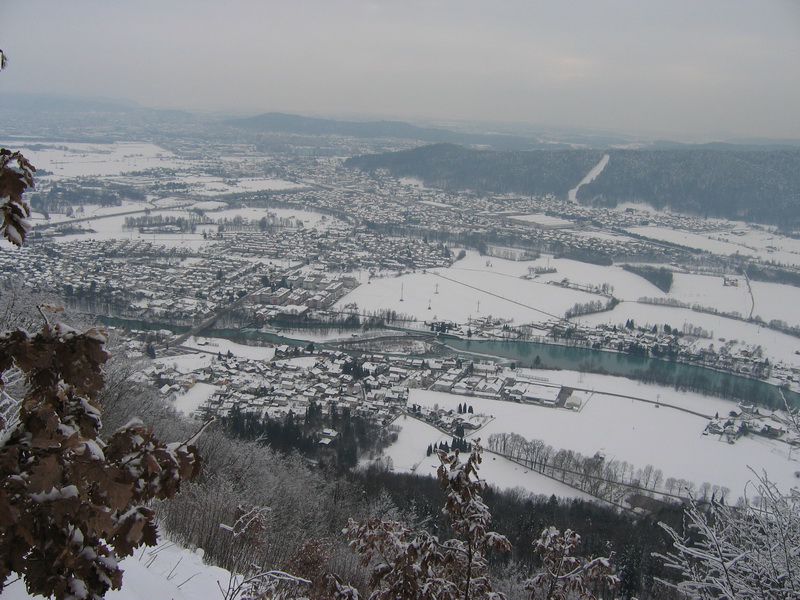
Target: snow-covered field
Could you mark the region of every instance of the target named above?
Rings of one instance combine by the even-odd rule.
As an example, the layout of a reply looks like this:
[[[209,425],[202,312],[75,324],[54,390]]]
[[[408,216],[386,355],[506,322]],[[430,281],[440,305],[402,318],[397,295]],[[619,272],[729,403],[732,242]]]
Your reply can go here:
[[[226,588],[230,577],[230,572],[224,569],[204,564],[201,550],[194,552],[163,539],[159,546],[145,549],[122,561],[121,566],[124,571],[122,589],[109,592],[105,597],[112,600],[218,600],[222,597],[217,582]],[[2,596],[4,600],[24,600],[39,599],[43,596],[32,596],[27,593],[21,581],[17,581],[4,588]]]
[[[576,303],[594,300],[594,296],[571,290],[541,284],[509,276],[486,272],[457,271],[452,269],[441,272],[447,279],[440,277],[434,272],[410,274],[395,278],[376,279],[367,285],[362,285],[339,301],[337,308],[355,302],[361,311],[376,311],[382,309],[392,309],[420,320],[444,319],[464,323],[471,319],[490,316],[512,319],[516,324],[542,321],[549,318],[546,313],[562,317],[565,311]]]
[[[689,304],[698,304],[705,307],[712,307],[725,312],[737,312],[747,317],[749,313],[751,302],[746,283],[743,277],[739,277],[739,286],[724,286],[722,277],[704,275],[677,273],[673,273],[673,284],[668,296]]]
[[[571,282],[586,285],[600,285],[606,283],[613,287],[613,293],[616,298],[627,300],[635,300],[643,296],[660,297],[665,295],[659,288],[638,275],[628,272],[618,266],[600,266],[567,259],[556,259],[544,256],[528,264],[537,267],[553,267],[557,269],[556,273],[539,275],[535,281],[561,281],[566,278]]]
[[[525,376],[545,379],[552,384],[565,385],[573,388],[601,392],[609,392],[676,406],[712,416],[716,413],[724,414],[733,409],[738,409],[735,402],[718,397],[704,395],[696,392],[678,391],[671,387],[647,383],[623,377],[567,370],[527,369],[518,368],[516,372],[518,377]]]
[[[401,472],[412,472],[419,475],[435,476],[440,463],[435,455],[426,456],[427,445],[445,441],[449,442],[452,438],[426,423],[407,415],[401,415],[393,424],[399,427],[398,440],[384,451],[384,456],[392,459],[393,470]],[[545,476],[530,470],[502,457],[486,452],[479,473],[488,483],[502,489],[521,488],[530,493],[587,499],[591,497],[582,492]]]
[[[188,391],[176,397],[173,403],[174,408],[186,416],[191,416],[193,412],[200,408],[213,394],[218,388],[214,385],[198,382],[193,385]]]
[[[155,362],[166,366],[175,368],[178,372],[186,374],[201,369],[208,367],[213,359],[213,355],[204,353],[192,353],[178,356],[168,356],[155,359]]]
[[[175,179],[175,181],[188,184],[194,193],[204,196],[262,191],[279,191],[302,188],[303,185],[279,179],[269,178],[243,178],[230,180],[208,175],[184,175]]]
[[[726,486],[735,494],[741,493],[753,476],[748,467],[767,470],[775,481],[784,488],[796,484],[795,472],[800,470],[800,462],[789,458],[789,445],[761,438],[745,437],[731,445],[712,436],[702,436],[707,419],[663,406],[658,408],[650,404],[606,395],[597,391],[579,412],[473,397],[469,401],[476,413],[491,415],[493,419],[474,435],[485,439],[492,433],[517,433],[529,439],[539,439],[556,448],[569,448],[589,456],[599,451],[604,452],[607,458],[628,462],[640,468],[649,464],[662,470],[665,477],[683,478],[700,484],[704,482]],[[428,407],[454,408],[465,400],[463,396],[425,390],[411,390],[409,402]],[[423,451],[427,444],[419,443]]]
[[[299,367],[302,369],[308,369],[313,368],[319,358],[315,356],[301,356],[298,357],[276,361],[276,364],[281,365],[294,365]]]
[[[759,316],[767,322],[773,319],[783,320],[790,325],[800,325],[800,288],[781,284],[750,281],[755,302],[754,316]]]
[[[560,227],[568,227],[574,224],[570,221],[540,213],[535,214],[521,215],[510,217],[514,220],[520,221],[547,228]]]
[[[711,236],[717,239],[735,244],[749,251],[754,252],[763,260],[776,262],[789,265],[800,265],[800,240],[784,236],[774,231],[770,231],[760,227],[736,222],[734,229],[712,233]]]
[[[517,324],[548,320],[548,314],[560,317],[575,304],[597,300],[599,296],[547,284],[543,281],[520,279],[532,263],[482,257],[470,251],[466,258],[445,269],[433,269],[425,273],[414,273],[392,278],[373,279],[371,283],[362,285],[339,301],[338,307],[355,302],[361,310],[372,311],[389,308],[421,320],[444,319],[465,323],[471,318],[491,316],[512,319]],[[401,291],[403,299],[400,303]]]
[[[731,242],[714,239],[707,234],[696,233],[657,226],[632,227],[626,231],[639,235],[688,247],[695,248],[723,255],[740,254],[748,256],[756,256],[757,252]]]
[[[29,140],[25,141],[15,140],[11,147],[21,150],[37,169],[50,171],[57,177],[104,176],[118,175],[127,172],[156,168],[173,168],[183,163],[171,152],[153,144],[136,142],[116,142],[111,144],[44,142],[40,140]]]
[[[775,231],[768,230],[761,227],[741,222],[716,219],[712,221],[720,225],[718,229],[697,233],[657,226],[636,227],[628,229],[631,233],[724,255],[737,254],[756,257],[766,261],[789,265],[800,265],[800,240],[784,236]]]
[[[210,218],[215,220],[226,219],[232,219],[238,216],[244,218],[251,220],[258,220],[269,215],[276,215],[277,217],[287,219],[291,218],[303,223],[304,227],[309,228],[321,228],[337,224],[342,224],[342,222],[336,218],[312,211],[296,210],[284,208],[271,208],[239,208],[227,209],[206,213]]]
[[[76,219],[82,219],[92,217],[98,217],[136,210],[143,210],[149,206],[146,203],[123,200],[120,206],[104,206],[93,204],[86,204],[82,206],[82,210],[76,207],[74,214],[70,217],[62,213],[50,213],[49,219],[45,219],[41,213],[33,212],[30,220],[35,225],[41,224],[46,225],[60,223]]]
[[[201,350],[207,352],[225,354],[230,351],[234,356],[254,360],[262,360],[266,361],[270,360],[274,357],[275,351],[274,347],[264,347],[241,344],[222,338],[206,337],[190,337],[183,345],[187,347]]]
[[[64,243],[77,240],[100,240],[123,239],[152,241],[156,244],[168,247],[200,248],[213,242],[212,240],[204,240],[200,230],[196,233],[144,234],[135,229],[124,229],[126,215],[118,214],[114,216],[102,216],[78,223],[82,227],[93,230],[93,232],[65,235],[53,238],[56,243]],[[177,217],[186,216],[185,212],[178,210],[153,211],[150,216],[170,216]],[[117,207],[115,213],[124,212]],[[81,218],[77,214],[75,218]]]

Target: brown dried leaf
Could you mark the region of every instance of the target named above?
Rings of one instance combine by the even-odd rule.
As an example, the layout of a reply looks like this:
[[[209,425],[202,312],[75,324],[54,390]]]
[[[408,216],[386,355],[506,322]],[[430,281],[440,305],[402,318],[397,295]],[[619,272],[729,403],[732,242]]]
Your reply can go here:
[[[30,471],[30,475],[28,481],[28,488],[31,493],[47,492],[61,483],[63,474],[63,469],[59,461],[58,456],[54,454],[51,454],[39,459],[38,463]]]

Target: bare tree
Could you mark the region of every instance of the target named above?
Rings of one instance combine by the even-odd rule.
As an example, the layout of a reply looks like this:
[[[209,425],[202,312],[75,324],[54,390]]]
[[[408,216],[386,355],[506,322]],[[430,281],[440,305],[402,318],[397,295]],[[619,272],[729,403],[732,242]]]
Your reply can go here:
[[[756,493],[752,499],[746,499],[742,506],[727,506],[715,500],[707,510],[694,502],[686,509],[683,533],[661,523],[673,541],[674,550],[665,555],[658,555],[667,567],[677,573],[681,580],[678,584],[660,580],[664,584],[692,597],[737,600],[787,600],[800,597],[800,497],[797,493],[783,494],[763,474],[757,477]]]
[[[665,524],[661,524],[673,541],[673,551],[659,556],[668,568],[676,572],[682,580],[677,584],[661,580],[663,584],[676,589],[691,597],[745,600],[786,600],[800,597],[800,493],[796,488],[784,494],[764,473],[755,473],[755,493],[747,494],[739,506],[730,506],[723,503],[728,490],[721,487],[719,499],[714,494],[709,505],[703,506],[695,501],[686,509],[683,530],[679,532]],[[784,397],[787,420],[791,428],[800,433],[800,422],[796,409],[792,409]],[[702,490],[706,496],[709,490],[704,483]]]

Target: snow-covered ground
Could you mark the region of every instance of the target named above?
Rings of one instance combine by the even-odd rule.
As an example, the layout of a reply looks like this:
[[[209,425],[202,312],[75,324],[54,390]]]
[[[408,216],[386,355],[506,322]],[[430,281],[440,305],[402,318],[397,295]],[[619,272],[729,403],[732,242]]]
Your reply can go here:
[[[773,319],[783,320],[789,324],[796,326],[800,325],[800,311],[798,307],[800,303],[800,288],[781,284],[751,281],[751,285],[755,303],[754,316],[759,316],[767,322]]]
[[[226,589],[230,578],[230,572],[224,569],[204,564],[201,549],[194,552],[163,539],[159,546],[143,549],[119,563],[124,571],[122,589],[109,592],[105,597],[112,600],[218,600],[222,597],[217,582]],[[4,588],[2,596],[3,600],[27,600],[44,598],[38,595],[34,596],[27,594],[21,581],[17,581]]]
[[[189,185],[194,193],[203,196],[209,196],[225,194],[275,190],[276,191],[295,189],[305,187],[303,185],[279,179],[269,178],[243,178],[230,180],[208,175],[183,175],[174,180]]]
[[[33,225],[50,225],[64,222],[76,219],[82,219],[92,217],[98,217],[136,210],[143,210],[149,206],[147,203],[124,200],[119,206],[104,206],[93,204],[84,204],[82,208],[76,207],[72,216],[68,216],[63,213],[49,213],[49,219],[45,219],[42,213],[33,212],[30,219]]]
[[[544,256],[529,264],[532,266],[557,268],[557,273],[539,275],[535,281],[561,281],[566,278],[571,282],[586,285],[600,285],[606,283],[613,287],[613,295],[619,299],[628,300],[635,300],[643,296],[660,297],[665,295],[660,289],[645,279],[618,266],[600,266],[567,259],[556,259]]]
[[[156,244],[168,247],[200,248],[213,242],[213,240],[203,240],[201,228],[199,228],[197,233],[174,233],[164,234],[140,233],[137,229],[124,229],[125,219],[132,215],[116,214],[125,211],[116,206],[117,210],[110,216],[101,216],[75,224],[94,231],[90,232],[66,235],[53,238],[55,242],[60,243],[86,239],[97,240],[125,239],[150,241]],[[185,217],[187,213],[179,210],[153,211],[150,216],[179,217]],[[80,218],[82,215],[77,215],[73,218]]]
[[[452,437],[442,433],[430,425],[408,415],[402,415],[392,423],[399,427],[398,440],[384,451],[383,456],[391,458],[393,470],[400,472],[410,472],[420,475],[434,476],[440,463],[435,455],[425,456],[428,444],[437,444],[441,441],[450,441]],[[502,489],[521,488],[530,493],[563,497],[590,499],[585,493],[519,465],[502,457],[486,452],[479,473],[488,483]]]
[[[202,353],[192,353],[178,356],[168,356],[155,359],[157,363],[174,368],[181,373],[190,373],[197,370],[203,369],[209,366],[214,357],[210,354]]]
[[[175,398],[173,404],[176,410],[187,416],[191,416],[196,410],[203,406],[218,388],[218,387],[207,383],[197,382],[188,390]]]
[[[800,265],[800,240],[784,236],[774,231],[757,226],[736,222],[733,228],[718,232],[713,232],[710,236],[722,241],[726,241],[739,246],[749,251],[754,252],[763,260],[776,262],[789,265]]]
[[[311,355],[313,356],[303,356],[277,361],[276,360],[276,364],[281,365],[294,365],[299,367],[302,369],[308,369],[312,368],[316,363],[319,357]]]
[[[512,216],[511,219],[532,224],[538,226],[546,228],[563,227],[568,227],[573,225],[573,222],[541,213],[535,213],[533,214]]]
[[[465,324],[469,319],[490,316],[512,319],[516,324],[542,321],[550,318],[547,313],[561,317],[574,303],[595,300],[596,296],[485,271],[477,272],[450,269],[442,272],[443,278],[434,272],[410,274],[395,278],[374,279],[369,285],[362,285],[339,301],[337,308],[355,302],[362,311],[377,311],[383,309],[391,309],[419,320],[450,320]]]
[[[253,346],[237,343],[223,338],[205,337],[196,337],[192,336],[183,345],[189,348],[198,349],[207,352],[225,354],[230,351],[234,356],[254,360],[262,360],[266,361],[270,360],[274,357],[275,351],[274,347],[269,347]]]
[[[691,232],[683,230],[675,230],[667,227],[655,226],[636,227],[628,229],[631,233],[724,255],[737,254],[759,258],[766,261],[789,265],[800,265],[800,240],[784,236],[775,231],[742,222],[714,219],[712,223],[719,224],[718,228],[704,232]]]
[[[738,278],[739,286],[724,286],[722,277],[704,275],[677,273],[673,275],[673,284],[668,296],[685,303],[696,304],[706,307],[712,307],[724,312],[738,312],[746,318],[749,314],[751,302],[746,283],[743,277]]]
[[[337,308],[355,302],[360,310],[373,311],[389,308],[421,320],[445,319],[465,323],[471,318],[490,316],[512,319],[516,325],[550,319],[549,315],[560,317],[575,304],[597,300],[599,296],[547,284],[545,281],[520,279],[520,275],[525,274],[532,262],[518,262],[480,256],[474,252],[468,252],[466,258],[455,263],[453,267],[409,274],[400,277],[373,279],[370,283],[359,287],[339,301]]]
[[[112,144],[44,142],[40,140],[15,140],[11,147],[21,150],[37,169],[51,171],[56,177],[105,176],[117,175],[127,172],[156,168],[174,168],[184,163],[171,152],[153,144],[137,142],[116,142]]]
[[[423,181],[417,178],[411,177],[402,177],[398,179],[400,184],[422,189],[426,189]]]
[[[704,482],[727,486],[734,495],[741,493],[754,476],[748,467],[767,470],[773,479],[784,488],[797,484],[795,473],[800,467],[797,457],[789,459],[789,445],[759,437],[744,437],[732,445],[715,437],[702,435],[707,419],[663,406],[659,407],[634,400],[604,395],[598,391],[592,395],[579,412],[473,397],[467,399],[477,413],[490,415],[494,418],[474,435],[486,439],[492,433],[517,433],[529,439],[539,439],[556,448],[571,449],[590,456],[601,450],[610,459],[629,462],[640,469],[649,464],[663,471],[665,477],[683,478],[699,485]],[[425,390],[411,390],[409,402],[424,406],[454,409],[465,400],[463,396]],[[427,443],[419,441],[423,454]]]
[[[658,226],[645,226],[631,228],[626,231],[639,235],[684,246],[708,251],[717,254],[725,255],[740,254],[748,256],[756,256],[757,252],[733,243],[712,238],[705,234],[697,233]]]
[[[286,219],[292,218],[303,223],[305,228],[322,228],[337,224],[341,225],[342,221],[334,217],[311,211],[287,209],[288,208],[262,208],[254,207],[252,208],[236,208],[220,210],[212,212],[208,212],[207,216],[214,220],[231,219],[238,217],[246,218],[250,220],[259,220],[263,217],[271,215]]]
[[[573,388],[601,392],[610,392],[656,402],[669,404],[711,416],[717,413],[723,415],[734,409],[739,410],[735,402],[718,397],[704,395],[696,392],[678,391],[671,387],[647,383],[623,377],[567,370],[529,369],[517,368],[516,373],[518,377],[526,376],[530,378],[545,379],[547,383],[567,386]]]

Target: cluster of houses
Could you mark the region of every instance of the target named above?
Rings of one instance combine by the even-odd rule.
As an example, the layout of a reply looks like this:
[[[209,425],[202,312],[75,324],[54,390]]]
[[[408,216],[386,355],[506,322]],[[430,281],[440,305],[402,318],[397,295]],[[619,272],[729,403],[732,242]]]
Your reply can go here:
[[[766,437],[772,439],[782,439],[787,443],[793,446],[800,446],[800,435],[793,431],[792,424],[788,422],[785,413],[781,411],[772,411],[739,402],[739,410],[732,410],[726,415],[721,416],[717,413],[714,418],[710,420],[705,429],[703,435],[715,436],[722,441],[733,444],[741,437],[747,434],[751,434]]]
[[[316,266],[299,269],[282,280],[283,285],[262,288],[249,296],[247,304],[255,320],[261,323],[270,321],[282,315],[303,316],[311,310],[329,308],[342,297],[359,285],[357,279],[353,275],[327,273]]]
[[[361,269],[390,270],[420,269],[449,266],[453,261],[444,245],[414,238],[396,237],[374,233],[364,228],[342,224],[338,226],[333,225],[322,229],[279,230],[275,232],[235,232],[225,236],[223,245],[231,251],[242,255],[302,261],[328,271],[349,271]]]
[[[372,369],[365,368],[362,373],[371,373],[360,377],[353,376],[354,357],[341,352],[325,352],[321,354],[309,354],[288,346],[278,346],[273,360],[269,361],[249,359],[220,353],[191,371],[170,366],[170,359],[159,360],[143,371],[143,376],[158,388],[165,399],[175,400],[198,384],[208,384],[213,391],[195,412],[204,416],[226,417],[234,410],[264,418],[282,419],[289,414],[304,415],[311,402],[325,409],[334,404],[338,409],[348,407],[352,414],[370,418],[381,424],[387,424],[404,408],[408,398],[408,387],[399,385],[400,379],[374,363]]]
[[[220,304],[225,304],[256,289],[268,267],[242,258],[212,253],[190,255],[147,242],[121,239],[117,240],[80,240],[50,245],[33,245],[23,248],[17,253],[0,253],[0,273],[59,295],[79,305],[87,303],[101,314],[167,323],[191,323],[212,314]]]
[[[325,409],[334,406],[385,425],[407,408],[410,388],[426,388],[469,396],[498,399],[578,410],[587,399],[586,395],[572,389],[552,384],[529,373],[501,367],[493,363],[467,361],[457,357],[423,359],[379,354],[352,354],[324,349],[316,353],[283,344],[275,348],[275,354],[271,360],[252,360],[228,353],[206,356],[193,369],[180,368],[168,358],[156,360],[141,375],[159,390],[165,399],[177,401],[199,384],[205,384],[209,394],[195,410],[198,415],[225,417],[235,410],[262,418],[283,419],[287,414],[304,415],[311,402]],[[440,428],[454,431],[457,426],[477,428],[485,417],[464,414],[458,417],[444,412],[425,410],[426,418]]]
[[[666,358],[765,380],[771,377],[775,364],[764,358],[758,348],[730,342],[714,346],[706,341],[683,333],[675,328],[667,329],[662,326],[655,326],[651,328],[630,327],[602,324],[592,327],[560,321],[545,324],[550,336],[555,339],[565,339],[574,344],[583,345],[597,349],[605,349]]]
[[[529,243],[540,250],[571,253],[603,254],[624,259],[644,258],[667,261],[692,258],[682,250],[627,235],[624,229],[649,224],[693,231],[706,231],[710,226],[707,220],[687,215],[652,213],[633,209],[620,211],[585,206],[551,197],[526,197],[443,191],[410,185],[389,175],[364,173],[348,169],[341,169],[336,163],[319,163],[314,178],[328,183],[309,193],[289,194],[281,198],[285,204],[345,217],[384,230],[401,227],[408,231],[438,232],[451,239],[484,237],[497,240],[510,239]],[[556,228],[524,220],[525,215],[545,213],[567,220],[566,226]],[[619,230],[619,235],[608,234],[608,230]]]

